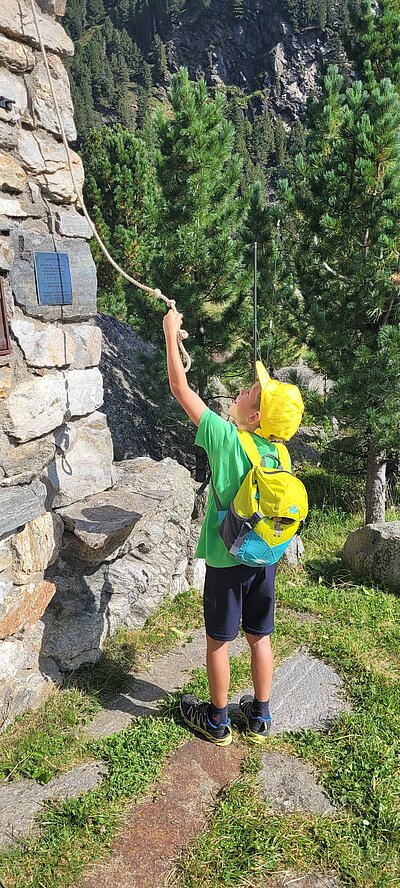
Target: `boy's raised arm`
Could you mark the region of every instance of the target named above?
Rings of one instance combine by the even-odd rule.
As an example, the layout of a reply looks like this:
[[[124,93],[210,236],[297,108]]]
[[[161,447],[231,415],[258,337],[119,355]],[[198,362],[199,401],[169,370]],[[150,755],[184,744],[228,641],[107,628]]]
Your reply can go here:
[[[177,335],[181,328],[183,316],[180,314],[175,314],[172,309],[165,315],[163,322],[163,327],[166,341],[167,363],[169,381],[171,392],[193,422],[198,426],[202,415],[207,408],[207,406],[199,396],[189,387],[186,374],[182,364],[178,346]]]

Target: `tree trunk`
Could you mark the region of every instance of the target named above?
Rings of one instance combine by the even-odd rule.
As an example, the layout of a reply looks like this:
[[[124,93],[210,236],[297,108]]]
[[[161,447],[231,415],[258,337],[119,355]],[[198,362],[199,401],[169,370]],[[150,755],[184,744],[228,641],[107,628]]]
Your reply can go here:
[[[386,483],[386,453],[383,451],[378,451],[370,444],[368,453],[366,485],[365,492],[366,518],[366,524],[376,523],[385,521]]]

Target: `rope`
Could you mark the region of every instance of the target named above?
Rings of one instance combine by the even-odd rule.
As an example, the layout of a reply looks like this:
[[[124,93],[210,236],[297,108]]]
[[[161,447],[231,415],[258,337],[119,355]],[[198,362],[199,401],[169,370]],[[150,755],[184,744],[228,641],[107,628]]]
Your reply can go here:
[[[43,41],[34,0],[30,0],[33,17],[37,32],[39,43],[48,79],[62,138],[66,153],[69,170],[76,195],[82,211],[92,230],[93,234],[108,262],[129,282],[148,294],[164,301],[167,306],[177,314],[176,303],[165,296],[160,289],[148,287],[127,274],[115,261],[100,237],[85,205],[84,199],[76,180],[72,163],[71,150],[67,139],[55,90],[48,62],[47,54]],[[183,340],[188,339],[188,333],[181,329],[178,333],[178,343],[186,374],[191,368],[191,359],[183,344]]]

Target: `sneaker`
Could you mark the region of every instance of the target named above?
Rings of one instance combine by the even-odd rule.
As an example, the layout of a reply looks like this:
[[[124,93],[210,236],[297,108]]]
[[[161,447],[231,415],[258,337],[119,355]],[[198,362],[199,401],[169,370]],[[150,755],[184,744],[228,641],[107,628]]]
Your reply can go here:
[[[262,744],[266,741],[270,732],[272,720],[271,717],[266,718],[258,717],[254,717],[252,714],[253,697],[249,695],[244,695],[239,702],[239,712],[242,720],[245,722],[246,726],[245,734],[253,743]]]
[[[219,746],[227,746],[231,744],[232,740],[232,733],[230,719],[228,718],[227,722],[218,726],[213,724],[209,717],[209,704],[198,700],[194,695],[186,694],[182,696],[180,703],[180,710],[183,720],[197,732],[204,736],[209,740]]]

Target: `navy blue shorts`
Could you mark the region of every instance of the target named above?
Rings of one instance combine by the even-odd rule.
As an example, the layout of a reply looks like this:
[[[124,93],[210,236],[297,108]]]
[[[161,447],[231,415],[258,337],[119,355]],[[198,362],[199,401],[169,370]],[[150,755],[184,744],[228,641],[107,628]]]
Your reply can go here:
[[[215,640],[230,641],[237,637],[241,618],[243,630],[247,633],[260,636],[269,635],[274,631],[274,616],[276,564],[265,567],[257,568],[244,565],[222,568],[206,567],[206,574],[204,590],[204,616],[207,635]]]

